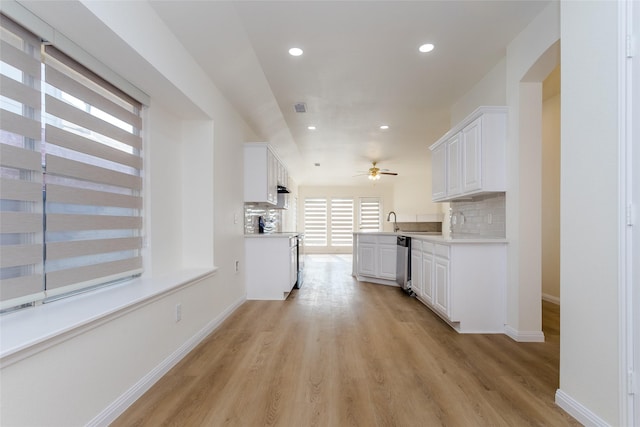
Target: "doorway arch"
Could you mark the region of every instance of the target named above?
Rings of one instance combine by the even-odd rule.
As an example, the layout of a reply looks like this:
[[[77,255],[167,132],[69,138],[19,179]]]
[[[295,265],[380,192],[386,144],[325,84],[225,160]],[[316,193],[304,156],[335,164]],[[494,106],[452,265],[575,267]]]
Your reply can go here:
[[[513,253],[518,253],[513,260],[512,280],[518,282],[517,289],[510,297],[509,305],[511,309],[510,322],[505,331],[516,341],[544,341],[542,330],[541,250],[542,232],[541,198],[542,156],[542,83],[546,78],[560,63],[560,40],[556,39],[532,64],[522,75],[517,84],[516,116],[512,123],[511,128],[515,134],[511,137],[517,141],[510,158],[512,163],[510,176],[514,182],[513,192],[507,194],[507,211],[513,221],[510,234],[517,236]]]

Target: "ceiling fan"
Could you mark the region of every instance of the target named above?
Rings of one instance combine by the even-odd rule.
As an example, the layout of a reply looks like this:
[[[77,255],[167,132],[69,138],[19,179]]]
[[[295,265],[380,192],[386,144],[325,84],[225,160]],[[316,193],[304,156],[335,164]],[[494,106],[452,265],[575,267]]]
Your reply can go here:
[[[372,163],[372,167],[368,169],[369,170],[365,172],[355,176],[366,175],[367,175],[369,179],[373,181],[378,180],[380,179],[381,175],[388,175],[397,176],[398,174],[394,172],[389,172],[389,170],[387,169],[381,169],[376,166],[377,162],[373,161]]]

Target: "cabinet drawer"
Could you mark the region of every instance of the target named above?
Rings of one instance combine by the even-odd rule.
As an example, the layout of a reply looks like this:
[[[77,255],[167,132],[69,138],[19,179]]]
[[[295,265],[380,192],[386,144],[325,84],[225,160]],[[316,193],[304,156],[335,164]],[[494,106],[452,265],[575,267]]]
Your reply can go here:
[[[432,254],[434,253],[434,244],[430,242],[423,241],[422,244],[422,249],[423,253]]]
[[[378,243],[381,244],[387,244],[396,245],[397,243],[397,236],[393,235],[381,235],[379,236],[378,237]]]
[[[446,259],[449,259],[449,255],[450,247],[446,245],[435,244],[435,255]]]
[[[411,241],[411,249],[414,250],[422,250],[423,244],[423,243],[421,240],[413,239]]]
[[[359,236],[358,234],[358,242],[363,243],[377,243],[377,239],[376,235],[371,234],[371,235],[364,234],[360,234]]]

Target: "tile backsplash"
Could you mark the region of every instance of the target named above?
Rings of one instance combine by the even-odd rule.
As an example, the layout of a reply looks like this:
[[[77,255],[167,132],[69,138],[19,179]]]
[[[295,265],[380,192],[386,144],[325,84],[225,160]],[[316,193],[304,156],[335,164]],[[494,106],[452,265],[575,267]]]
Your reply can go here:
[[[264,220],[264,232],[267,233],[276,232],[280,231],[281,214],[281,210],[275,209],[258,204],[252,204],[246,203],[244,207],[244,224],[245,234],[259,234],[258,218],[262,216]]]
[[[455,201],[450,203],[450,221],[451,237],[456,238],[473,238],[477,237],[488,238],[504,238],[506,235],[506,198],[505,193],[499,193],[479,196],[469,201]]]

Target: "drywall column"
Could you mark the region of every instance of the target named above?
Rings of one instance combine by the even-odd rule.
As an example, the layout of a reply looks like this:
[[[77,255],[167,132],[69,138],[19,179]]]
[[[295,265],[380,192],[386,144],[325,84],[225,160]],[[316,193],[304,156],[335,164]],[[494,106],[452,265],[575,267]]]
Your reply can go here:
[[[508,250],[507,324],[504,331],[514,339],[520,341],[540,341],[544,339],[541,328],[541,265],[540,256],[541,234],[540,227],[541,135],[541,83],[558,63],[559,15],[559,4],[552,3],[507,46],[507,101],[509,108],[509,135],[507,151],[508,172],[508,184],[506,205]]]
[[[619,147],[619,55],[624,54],[618,46],[618,1],[561,2],[562,65],[561,148],[561,323],[560,388],[555,398],[564,408],[588,414],[590,423],[605,425],[620,425],[620,382],[619,301],[619,224],[620,220],[619,195],[620,156]]]
[[[524,83],[519,84],[519,136],[518,165],[519,179],[517,192],[518,196],[519,225],[518,232],[519,239],[518,276],[519,285],[518,300],[518,333],[521,340],[528,341],[543,340],[541,311],[542,275],[541,247],[542,237],[541,186],[542,164],[542,84],[538,82]]]

